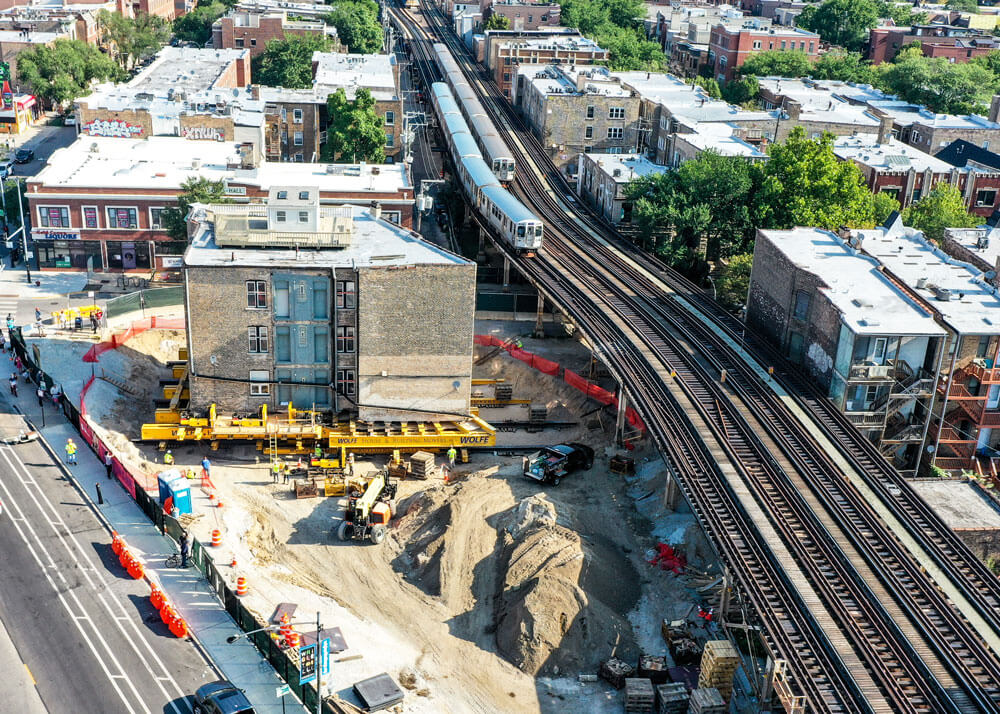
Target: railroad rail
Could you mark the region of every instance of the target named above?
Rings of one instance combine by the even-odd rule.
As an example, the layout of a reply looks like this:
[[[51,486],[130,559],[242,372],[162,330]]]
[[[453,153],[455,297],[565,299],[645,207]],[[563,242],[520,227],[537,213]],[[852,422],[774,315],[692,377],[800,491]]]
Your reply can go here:
[[[700,408],[719,443],[724,444],[760,503],[767,503],[788,544],[831,611],[839,613],[840,626],[849,633],[865,666],[895,711],[996,711],[1000,669],[993,655],[858,494],[842,480],[821,447],[723,340],[672,299],[660,300],[663,287],[571,221],[521,155],[519,178],[523,200],[537,208],[550,225],[546,256],[602,286],[600,300],[634,330],[661,366],[669,366],[676,384]],[[717,525],[743,508],[731,499],[727,513],[706,511],[706,501],[732,491],[726,482],[702,482],[689,438],[661,428],[672,423],[691,423],[673,400],[661,374],[657,386],[642,366],[643,353],[620,343],[631,338],[610,322],[595,300],[546,260],[527,261],[520,267],[545,287],[545,291],[577,320],[591,338],[610,347],[629,381],[626,387],[644,415],[662,452],[671,456],[687,497],[712,535],[718,537]],[[485,99],[506,114],[507,125],[536,165],[549,166],[548,157],[527,134],[505,100],[494,89],[470,76]],[[882,601],[843,550],[876,554],[865,567],[878,572],[875,581],[892,591],[902,613],[888,614]],[[694,286],[643,256],[646,269],[705,308],[707,301]],[[843,711],[844,700],[830,700],[830,691],[807,686],[815,670],[794,680],[817,710]],[[780,469],[736,403],[767,431],[792,468]],[[732,370],[727,392],[701,362],[707,357],[714,370]],[[862,448],[850,457],[890,471],[888,465]],[[973,568],[965,569],[973,591],[993,585]],[[584,244],[605,263],[600,267],[582,256],[577,245]],[[917,515],[932,524],[936,518],[916,496]],[[813,389],[810,410],[832,410]],[[828,656],[825,662],[842,681],[844,663]],[[842,692],[868,701],[869,693],[859,692],[855,684]],[[744,591],[754,572],[737,568]],[[420,35],[419,25],[403,15],[399,22],[410,25],[411,34]],[[749,593],[758,611],[768,598],[758,593]],[[962,555],[963,546],[940,539],[954,553]],[[718,320],[719,306],[707,303],[709,315]],[[774,566],[769,551],[756,565]],[[732,338],[739,327],[726,320],[725,329]],[[721,544],[737,544],[723,528]],[[734,549],[723,547],[723,560],[731,561]],[[817,504],[828,513],[826,524],[817,515]],[[851,442],[862,438],[847,431],[840,435]],[[837,521],[838,537],[831,538],[831,519]],[[446,32],[439,32],[440,40],[455,44]],[[690,342],[691,352],[680,347],[680,339]],[[811,490],[814,502],[808,504],[803,494]],[[778,642],[768,627],[769,646]],[[829,642],[815,642],[829,654]],[[808,613],[800,621],[809,630]],[[662,409],[650,397],[660,397]],[[777,652],[796,652],[779,646]],[[799,471],[797,482],[789,473]]]

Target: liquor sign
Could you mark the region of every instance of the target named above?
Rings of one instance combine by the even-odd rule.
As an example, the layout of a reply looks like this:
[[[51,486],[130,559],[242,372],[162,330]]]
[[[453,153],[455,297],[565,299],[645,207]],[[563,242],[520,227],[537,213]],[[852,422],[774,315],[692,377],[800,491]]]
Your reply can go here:
[[[83,125],[83,132],[91,136],[125,138],[131,138],[143,134],[144,128],[139,125],[133,125],[125,121],[119,120],[104,120],[96,119]]]

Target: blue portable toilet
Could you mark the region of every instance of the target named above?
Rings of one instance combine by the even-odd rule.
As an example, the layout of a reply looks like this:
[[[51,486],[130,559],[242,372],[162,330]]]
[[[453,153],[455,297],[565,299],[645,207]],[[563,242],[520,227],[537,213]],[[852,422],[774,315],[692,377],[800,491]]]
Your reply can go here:
[[[165,504],[167,499],[172,497],[174,506],[180,514],[192,514],[192,501],[189,481],[185,478],[177,468],[163,471],[158,474],[158,482],[159,502],[162,508]]]

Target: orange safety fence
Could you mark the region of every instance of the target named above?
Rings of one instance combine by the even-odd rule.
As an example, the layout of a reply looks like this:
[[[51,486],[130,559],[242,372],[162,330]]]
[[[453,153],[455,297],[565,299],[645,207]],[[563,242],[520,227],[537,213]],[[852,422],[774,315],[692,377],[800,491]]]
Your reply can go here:
[[[516,346],[516,344],[490,335],[474,335],[474,343],[483,346],[501,347],[513,357],[537,370],[549,375],[558,377],[561,369],[563,381],[593,399],[607,406],[619,407],[619,400],[615,394],[584,378],[569,369],[563,368],[556,362],[541,357]],[[645,431],[645,425],[634,409],[628,406],[625,416],[630,426],[641,431]]]

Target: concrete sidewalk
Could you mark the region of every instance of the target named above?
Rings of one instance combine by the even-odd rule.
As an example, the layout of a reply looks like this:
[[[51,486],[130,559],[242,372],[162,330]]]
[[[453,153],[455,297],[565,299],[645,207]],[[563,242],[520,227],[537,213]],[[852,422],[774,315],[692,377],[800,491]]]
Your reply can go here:
[[[143,562],[149,577],[160,584],[167,597],[183,618],[194,637],[225,677],[244,690],[259,714],[305,714],[305,709],[292,694],[278,700],[275,690],[284,683],[270,665],[246,638],[229,645],[225,638],[242,633],[212,590],[194,566],[185,570],[165,568],[164,562],[167,555],[178,552],[175,542],[159,532],[116,479],[108,480],[104,466],[67,419],[47,401],[45,408],[46,427],[41,427],[41,416],[34,385],[27,385],[19,384],[19,398],[13,400],[40,432],[58,458],[64,459],[64,446],[70,437],[78,444],[78,465],[65,467],[113,529],[123,536],[128,546]],[[101,488],[104,504],[96,505],[97,483]]]

